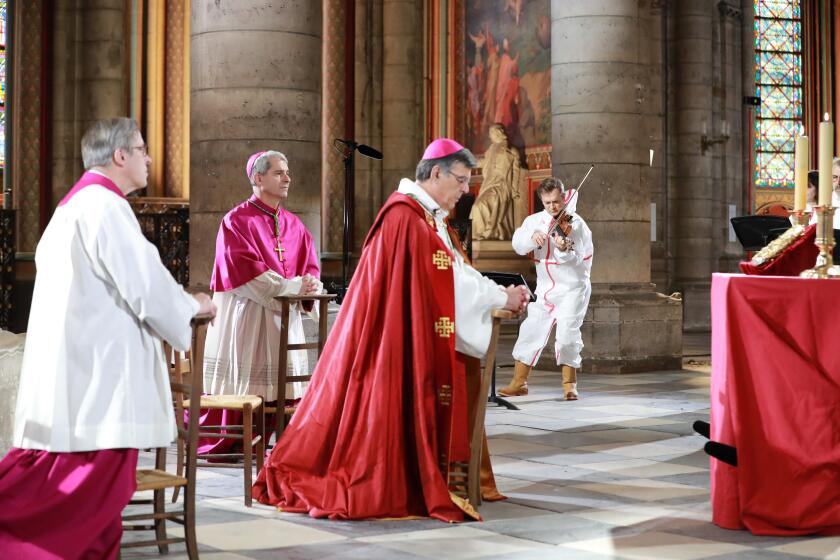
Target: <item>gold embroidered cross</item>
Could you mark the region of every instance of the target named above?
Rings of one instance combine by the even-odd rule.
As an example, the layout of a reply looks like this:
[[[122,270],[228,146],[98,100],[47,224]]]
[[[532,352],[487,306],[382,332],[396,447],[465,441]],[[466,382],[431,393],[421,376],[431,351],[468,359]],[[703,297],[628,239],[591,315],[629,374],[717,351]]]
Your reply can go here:
[[[438,270],[447,270],[451,265],[451,259],[447,253],[443,250],[437,250],[433,256],[433,263]]]
[[[454,323],[447,317],[441,317],[434,325],[435,332],[437,332],[441,338],[449,338],[454,331],[455,327]]]
[[[441,406],[448,406],[451,404],[452,394],[452,387],[449,385],[442,385],[439,390],[438,396]]]
[[[285,251],[281,244],[281,240],[277,239],[277,247],[273,249],[278,253],[279,260],[282,262],[284,261],[284,257],[283,254]]]

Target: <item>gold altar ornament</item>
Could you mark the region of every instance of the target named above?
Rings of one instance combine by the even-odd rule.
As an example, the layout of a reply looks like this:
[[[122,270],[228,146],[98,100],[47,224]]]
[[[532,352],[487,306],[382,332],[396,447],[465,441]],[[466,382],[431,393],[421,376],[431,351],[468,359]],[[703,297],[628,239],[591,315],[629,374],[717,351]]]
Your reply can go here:
[[[772,261],[785,251],[791,244],[805,233],[807,222],[807,218],[802,222],[803,219],[800,212],[798,218],[798,222],[755,254],[751,259],[751,263],[756,266],[759,266]]]
[[[804,278],[840,278],[840,266],[833,265],[832,252],[835,243],[833,231],[833,216],[836,209],[829,205],[825,206],[821,205],[813,208],[817,216],[816,227],[816,236],[815,243],[819,250],[815,266],[811,269],[803,271],[800,276]]]

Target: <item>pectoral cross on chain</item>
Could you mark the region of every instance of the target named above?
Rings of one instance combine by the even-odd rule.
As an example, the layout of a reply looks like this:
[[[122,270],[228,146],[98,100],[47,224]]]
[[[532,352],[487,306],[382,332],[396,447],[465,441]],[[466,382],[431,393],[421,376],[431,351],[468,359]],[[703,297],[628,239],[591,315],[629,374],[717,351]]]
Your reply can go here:
[[[283,255],[285,251],[281,244],[281,240],[277,239],[277,247],[274,249],[278,254],[279,259],[282,263],[284,261],[284,257]]]

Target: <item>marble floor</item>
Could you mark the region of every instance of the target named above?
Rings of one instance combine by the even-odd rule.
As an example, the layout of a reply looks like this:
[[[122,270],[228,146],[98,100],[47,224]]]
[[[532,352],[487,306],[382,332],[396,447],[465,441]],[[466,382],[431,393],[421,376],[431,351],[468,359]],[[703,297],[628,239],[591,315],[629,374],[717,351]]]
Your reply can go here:
[[[203,469],[199,471],[197,529],[202,559],[458,559],[707,559],[711,558],[764,559],[840,558],[840,538],[770,538],[721,529],[710,523],[708,459],[700,450],[704,440],[690,431],[693,420],[708,419],[709,360],[703,353],[703,340],[693,341],[699,351],[688,353],[683,370],[618,376],[580,376],[581,399],[575,403],[562,401],[558,373],[537,371],[532,374],[529,396],[513,399],[521,410],[490,407],[487,417],[489,444],[500,489],[509,497],[507,501],[483,504],[480,511],[485,521],[450,526],[435,520],[339,522],[282,513],[266,506],[243,507],[241,471]],[[156,548],[124,550],[123,558],[156,558]],[[186,558],[183,545],[172,545],[168,558]],[[501,382],[510,377],[509,368],[499,373]]]

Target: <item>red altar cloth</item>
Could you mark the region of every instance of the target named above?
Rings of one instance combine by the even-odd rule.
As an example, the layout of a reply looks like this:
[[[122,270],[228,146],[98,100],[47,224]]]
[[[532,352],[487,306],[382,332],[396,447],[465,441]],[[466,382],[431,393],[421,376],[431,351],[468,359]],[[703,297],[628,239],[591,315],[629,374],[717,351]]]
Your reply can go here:
[[[712,283],[712,336],[711,439],[737,447],[738,468],[710,458],[713,523],[725,528],[744,529],[763,535],[840,534],[840,355],[836,340],[840,323],[836,310],[840,295],[840,281],[779,277],[755,277],[715,273]]]

